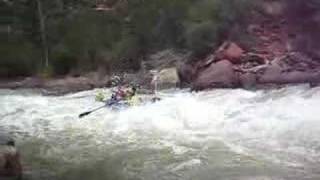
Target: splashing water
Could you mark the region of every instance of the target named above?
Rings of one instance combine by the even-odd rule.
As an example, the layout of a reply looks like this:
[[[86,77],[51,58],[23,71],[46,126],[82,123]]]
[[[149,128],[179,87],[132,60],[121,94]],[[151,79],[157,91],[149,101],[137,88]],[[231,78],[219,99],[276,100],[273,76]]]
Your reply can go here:
[[[35,92],[0,90],[0,132],[4,131],[15,137],[23,159],[26,179],[38,180],[51,179],[65,180],[88,179],[92,180],[141,179],[160,179],[171,180],[175,179],[224,180],[316,180],[320,179],[320,110],[320,92],[318,88],[310,89],[304,86],[298,86],[274,90],[252,92],[243,90],[219,90],[197,93],[190,93],[183,91],[162,92],[162,101],[152,104],[146,104],[119,111],[113,111],[106,108],[92,114],[80,120],[77,116],[82,112],[101,105],[93,100],[96,90],[58,97],[41,96]]]

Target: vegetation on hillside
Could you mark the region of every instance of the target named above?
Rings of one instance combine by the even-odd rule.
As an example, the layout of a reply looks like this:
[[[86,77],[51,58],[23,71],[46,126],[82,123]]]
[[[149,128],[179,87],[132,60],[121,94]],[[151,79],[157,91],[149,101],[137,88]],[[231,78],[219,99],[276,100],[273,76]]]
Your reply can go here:
[[[168,48],[189,50],[196,56],[200,56],[208,52],[212,48],[217,46],[226,39],[238,38],[244,34],[243,27],[251,9],[257,1],[249,0],[99,0],[95,1],[86,0],[0,0],[1,14],[0,32],[3,39],[0,43],[0,51],[2,56],[0,62],[0,77],[12,77],[38,74],[55,75],[78,74],[103,68],[108,72],[121,71],[134,71],[139,70],[141,61],[150,53]]]

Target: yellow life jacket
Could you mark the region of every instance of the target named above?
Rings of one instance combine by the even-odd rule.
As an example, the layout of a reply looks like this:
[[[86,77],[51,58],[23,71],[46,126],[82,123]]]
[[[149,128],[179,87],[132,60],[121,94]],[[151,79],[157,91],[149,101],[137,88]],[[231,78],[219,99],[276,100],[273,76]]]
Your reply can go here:
[[[100,93],[99,91],[95,97],[95,100],[99,102],[103,102],[105,99],[105,97],[102,91],[100,91]]]
[[[132,96],[132,97],[127,100],[129,101],[127,101],[130,106],[135,106],[139,104],[140,103],[140,99],[135,95],[136,96]]]

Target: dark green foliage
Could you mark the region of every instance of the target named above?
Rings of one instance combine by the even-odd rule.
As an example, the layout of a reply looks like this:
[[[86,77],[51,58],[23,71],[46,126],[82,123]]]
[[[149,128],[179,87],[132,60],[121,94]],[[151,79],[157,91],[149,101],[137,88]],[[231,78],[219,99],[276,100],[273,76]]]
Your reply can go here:
[[[96,70],[103,67],[110,71],[118,71],[139,70],[141,61],[146,54],[167,48],[188,49],[196,55],[203,55],[226,39],[235,39],[245,33],[235,30],[245,24],[246,17],[250,9],[256,1],[248,0],[129,0],[103,0],[99,1],[85,0],[17,0],[15,1],[0,1],[2,5],[1,9],[4,14],[1,17],[1,25],[10,27],[12,31],[5,34],[11,38],[22,38],[25,43],[12,45],[1,43],[1,47],[5,47],[7,54],[0,60],[7,66],[1,66],[3,72],[12,72],[1,74],[20,75],[27,75],[38,72],[35,67],[44,69],[43,36],[41,39],[38,7],[39,1],[42,5],[45,28],[46,47],[49,52],[49,62],[54,74],[62,75],[74,72],[82,72]],[[102,7],[109,7],[99,12],[93,8],[101,6],[97,2],[104,3]],[[37,66],[28,65],[36,59]]]
[[[189,8],[188,17],[185,24],[186,34],[186,42],[188,49],[194,52],[195,55],[202,55],[208,52],[210,49],[215,48],[225,40],[240,40],[242,36],[246,36],[246,32],[242,30],[245,29],[246,22],[249,18],[245,17],[249,15],[250,10],[255,7],[255,3],[259,3],[257,1],[245,0],[198,0]]]
[[[172,6],[165,9],[161,9],[158,17],[157,22],[155,25],[153,33],[154,39],[154,45],[159,48],[160,48],[183,47],[184,43],[184,27],[183,23],[186,17],[186,7],[177,5]]]
[[[52,69],[55,74],[60,75],[65,75],[71,72],[71,71],[77,63],[77,59],[76,61],[75,57],[70,56],[68,53],[57,53],[55,57],[55,58],[52,59]]]
[[[9,78],[19,76],[27,76],[37,72],[39,63],[38,58],[39,60],[39,54],[37,54],[37,50],[33,47],[33,45],[21,39],[17,40],[11,40],[10,42],[6,41],[5,43],[3,42],[0,43],[0,52],[1,56],[0,65],[0,77],[4,77]]]
[[[196,56],[200,56],[209,52],[211,48],[215,47],[220,43],[218,42],[219,36],[218,30],[215,25],[211,22],[209,21],[207,22],[199,23],[191,25],[188,29],[186,33],[186,37],[187,47],[191,50],[193,51]]]
[[[120,69],[124,69],[126,70],[131,69],[138,70],[140,65],[139,57],[142,50],[142,48],[143,44],[135,37],[126,37],[128,38],[122,40],[117,43],[113,49],[113,59],[114,59],[118,60],[116,62],[112,62],[113,68]]]
[[[1,56],[0,63],[0,77],[9,78],[19,76],[27,76],[36,73],[41,65],[39,52],[37,49],[35,41],[31,38],[32,30],[28,29],[32,26],[32,17],[31,19],[28,12],[28,8],[32,6],[31,2],[20,0],[15,1],[0,1],[1,12],[0,31],[0,52]]]

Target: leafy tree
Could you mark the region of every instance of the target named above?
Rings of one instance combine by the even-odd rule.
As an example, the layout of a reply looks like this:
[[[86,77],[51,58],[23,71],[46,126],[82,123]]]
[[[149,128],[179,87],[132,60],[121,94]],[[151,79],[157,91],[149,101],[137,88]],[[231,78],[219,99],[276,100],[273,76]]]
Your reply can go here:
[[[1,32],[6,41],[0,41],[0,46],[7,51],[1,61],[3,65],[3,74],[10,74],[10,76],[25,74],[35,74],[46,69],[52,69],[54,74],[67,74],[75,72],[80,73],[96,70],[102,67],[112,71],[119,71],[138,70],[142,59],[149,53],[168,48],[187,49],[197,55],[205,54],[209,50],[217,46],[226,39],[243,36],[243,32],[234,29],[244,25],[251,8],[256,4],[251,0],[94,0],[0,0],[1,10]],[[21,65],[25,68],[18,70],[12,67]],[[34,63],[38,65],[28,66]],[[16,73],[20,71],[25,73]]]

